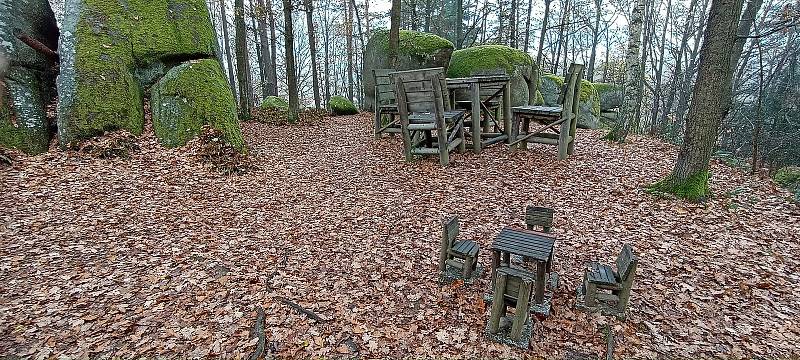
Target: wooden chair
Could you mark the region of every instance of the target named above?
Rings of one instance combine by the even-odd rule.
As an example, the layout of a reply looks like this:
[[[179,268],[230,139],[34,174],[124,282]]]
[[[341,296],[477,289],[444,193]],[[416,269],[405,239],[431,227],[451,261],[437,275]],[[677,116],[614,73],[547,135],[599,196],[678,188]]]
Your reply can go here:
[[[476,242],[469,240],[462,240],[456,241],[459,233],[459,221],[457,217],[453,217],[443,223],[443,229],[441,243],[439,270],[443,272],[446,270],[446,266],[449,265],[462,270],[462,274],[465,279],[469,278],[477,266],[479,247]]]
[[[502,98],[498,96],[503,92],[504,84],[483,84],[480,88],[481,107],[480,111],[483,115],[483,119],[469,119],[465,121],[465,126],[470,127],[477,122],[476,126],[483,126],[483,133],[489,133],[493,131],[500,132]],[[464,109],[469,114],[471,114],[472,102],[467,95],[463,95],[464,100],[455,100],[455,107],[459,109]],[[504,71],[501,75],[505,75]]]
[[[625,244],[616,260],[616,269],[612,269],[611,266],[598,263],[599,262],[590,262],[587,266],[583,284],[584,296],[584,305],[588,308],[595,308],[600,302],[606,308],[610,309],[619,314],[623,314],[627,306],[634,277],[638,262],[638,258],[634,254],[632,248],[629,244]]]
[[[535,274],[522,269],[502,266],[497,269],[496,274],[491,312],[489,326],[489,332],[495,334],[499,332],[499,326],[501,318],[505,316],[509,306],[515,307],[515,314],[511,331],[509,337],[516,342],[520,339],[524,325],[527,321],[529,314],[529,304],[535,278]]]
[[[574,154],[574,144],[577,126],[577,116],[579,109],[580,88],[583,75],[584,65],[572,63],[570,66],[558,99],[559,105],[554,107],[542,106],[524,106],[512,108],[513,126],[511,147],[520,144],[524,150],[529,142],[535,142],[554,145],[558,146],[559,159],[563,160],[570,154]],[[543,126],[533,131],[529,130],[531,121],[539,123]]]
[[[410,161],[414,155],[438,155],[442,166],[449,165],[449,153],[457,148],[462,153],[465,149],[464,119],[467,114],[463,111],[449,111],[449,99],[443,68],[427,69],[393,72],[390,77],[395,89],[406,161]]]
[[[526,214],[525,221],[527,229],[532,230],[536,230],[541,229],[541,231],[549,233],[552,228],[554,213],[553,209],[544,207],[528,206],[526,209]]]
[[[376,139],[380,138],[382,133],[400,133],[401,130],[398,118],[399,113],[397,107],[394,87],[391,83],[389,74],[396,71],[393,69],[374,69],[372,71],[375,81],[375,114],[374,123],[375,121],[374,134]],[[384,115],[388,116],[388,122],[383,122]]]

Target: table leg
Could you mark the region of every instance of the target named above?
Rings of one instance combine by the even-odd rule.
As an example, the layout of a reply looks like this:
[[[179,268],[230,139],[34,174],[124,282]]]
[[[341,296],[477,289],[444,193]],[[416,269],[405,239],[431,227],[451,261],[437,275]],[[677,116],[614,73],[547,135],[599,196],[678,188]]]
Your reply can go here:
[[[545,287],[546,265],[545,261],[537,261],[537,268],[535,290],[535,298],[534,300],[536,304],[540,304],[544,302],[543,301]]]
[[[513,141],[511,138],[511,98],[510,81],[507,81],[503,89],[503,118],[504,130],[506,137],[506,143],[509,144]]]
[[[480,83],[473,83],[470,84],[472,116],[472,126],[471,128],[472,132],[473,152],[478,155],[481,151],[481,114],[480,91]]]
[[[496,271],[500,264],[500,252],[493,249],[492,254],[492,259],[491,276],[492,286],[494,286],[495,282]]]
[[[511,259],[511,254],[508,252],[503,252],[502,261],[501,261],[505,266],[509,266],[510,268],[511,262],[510,257]]]

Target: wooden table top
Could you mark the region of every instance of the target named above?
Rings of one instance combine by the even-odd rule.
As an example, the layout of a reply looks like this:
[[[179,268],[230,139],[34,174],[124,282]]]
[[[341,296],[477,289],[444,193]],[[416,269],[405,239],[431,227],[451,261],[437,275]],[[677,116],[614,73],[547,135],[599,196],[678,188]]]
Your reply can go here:
[[[508,252],[514,254],[532,258],[536,260],[544,261],[548,261],[551,257],[556,239],[553,235],[541,232],[511,227],[506,227],[500,232],[491,246],[491,250],[496,251]]]
[[[448,88],[456,88],[467,87],[471,84],[476,83],[491,83],[506,82],[510,81],[510,76],[498,74],[499,75],[482,75],[469,77],[455,78],[446,78],[447,82]]]

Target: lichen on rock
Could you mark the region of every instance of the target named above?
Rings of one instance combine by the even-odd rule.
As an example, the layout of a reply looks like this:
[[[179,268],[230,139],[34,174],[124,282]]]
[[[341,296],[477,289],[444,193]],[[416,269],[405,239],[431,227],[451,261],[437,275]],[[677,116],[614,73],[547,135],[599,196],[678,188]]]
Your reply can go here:
[[[170,69],[164,77],[151,88],[151,106],[154,131],[161,144],[167,147],[176,147],[185,145],[187,141],[199,134],[206,124],[220,131],[227,142],[242,152],[245,148],[237,116],[235,100],[219,63],[214,58],[183,63]]]
[[[330,98],[328,105],[333,115],[339,116],[342,115],[353,115],[358,113],[358,109],[356,107],[351,101],[346,98],[342,96],[337,95]]]
[[[446,69],[450,61],[450,57],[454,49],[453,43],[448,40],[433,34],[408,30],[400,30],[400,40],[397,57],[397,70],[410,70],[426,68],[442,67]],[[377,30],[370,38],[365,47],[362,76],[365,96],[365,109],[372,110],[374,105],[374,81],[372,70],[389,68],[388,39],[388,30]]]

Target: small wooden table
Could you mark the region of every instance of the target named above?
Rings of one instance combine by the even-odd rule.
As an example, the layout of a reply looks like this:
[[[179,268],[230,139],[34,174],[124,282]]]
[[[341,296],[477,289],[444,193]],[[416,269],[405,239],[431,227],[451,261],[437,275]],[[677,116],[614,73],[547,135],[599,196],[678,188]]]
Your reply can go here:
[[[497,236],[490,249],[492,252],[492,283],[494,288],[495,272],[499,266],[510,266],[511,260],[511,254],[519,255],[531,260],[536,261],[537,265],[534,298],[534,304],[542,304],[544,299],[545,282],[546,276],[552,266],[554,246],[556,239],[553,235],[546,233],[536,231],[510,227],[506,227]]]
[[[459,78],[447,78],[447,85],[451,93],[458,89],[468,89],[470,95],[472,118],[471,134],[474,153],[479,154],[482,148],[489,145],[503,141],[510,142],[512,131],[510,76],[498,73],[498,75],[487,75]],[[503,109],[502,113],[503,121],[503,133],[495,134],[482,134],[489,138],[483,142],[480,123],[482,104],[496,98],[502,95]],[[502,85],[502,90],[490,96],[482,102],[480,89],[482,85],[486,86],[491,85]],[[450,99],[454,99],[453,95]]]

